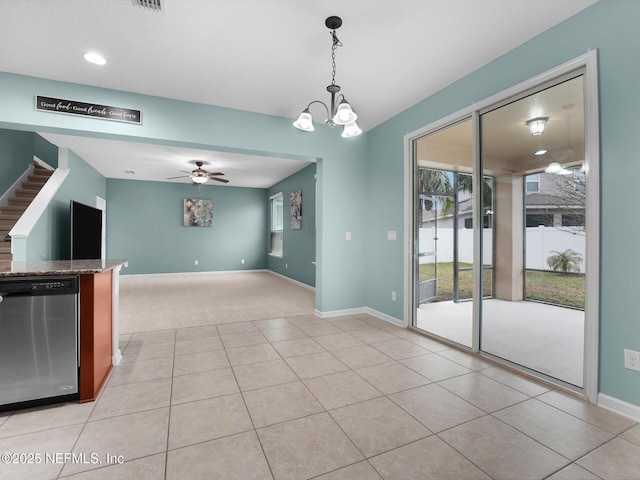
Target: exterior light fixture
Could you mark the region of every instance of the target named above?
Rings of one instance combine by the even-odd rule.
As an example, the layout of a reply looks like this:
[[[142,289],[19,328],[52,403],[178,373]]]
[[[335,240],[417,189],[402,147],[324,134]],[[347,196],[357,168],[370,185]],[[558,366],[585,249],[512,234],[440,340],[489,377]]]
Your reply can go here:
[[[316,103],[322,104],[325,108],[327,115],[325,122],[328,126],[332,128],[337,125],[344,125],[344,130],[341,137],[353,137],[363,133],[356,123],[357,115],[347,101],[343,94],[338,95],[341,89],[335,82],[336,67],[335,58],[335,53],[337,48],[342,45],[336,35],[336,31],[342,24],[341,18],[336,16],[330,16],[325,21],[325,26],[331,30],[332,44],[331,52],[332,64],[332,83],[326,88],[330,95],[330,108],[322,101],[316,100],[311,102],[302,112],[298,118],[293,124],[297,128],[304,131],[314,131],[313,120],[309,108]],[[336,106],[337,100],[340,101]]]
[[[557,162],[553,162],[549,164],[545,170],[545,173],[549,173],[553,174],[555,173],[559,173],[564,168]]]
[[[527,121],[526,124],[529,128],[531,135],[537,136],[542,134],[544,130],[546,122],[548,121],[548,117],[538,117]]]
[[[96,52],[87,52],[83,54],[83,58],[87,61],[94,64],[99,65],[105,65],[106,63],[106,59],[100,54]]]

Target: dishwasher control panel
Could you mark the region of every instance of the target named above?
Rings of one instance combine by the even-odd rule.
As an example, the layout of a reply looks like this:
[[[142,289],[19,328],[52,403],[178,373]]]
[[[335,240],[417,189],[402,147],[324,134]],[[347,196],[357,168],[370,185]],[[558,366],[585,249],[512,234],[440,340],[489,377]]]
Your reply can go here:
[[[77,294],[79,282],[77,276],[57,276],[55,277],[22,277],[4,278],[0,279],[0,297],[19,296],[61,295],[64,294]]]

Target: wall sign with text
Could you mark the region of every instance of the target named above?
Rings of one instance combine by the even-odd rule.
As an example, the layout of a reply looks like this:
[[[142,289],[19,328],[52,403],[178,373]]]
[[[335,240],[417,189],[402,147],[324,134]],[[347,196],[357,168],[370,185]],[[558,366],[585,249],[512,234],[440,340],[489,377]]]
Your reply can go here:
[[[36,98],[36,110],[65,114],[85,116],[95,118],[137,124],[141,124],[141,120],[142,114],[140,110],[117,107],[105,105],[88,103],[71,100],[48,97],[38,95]]]

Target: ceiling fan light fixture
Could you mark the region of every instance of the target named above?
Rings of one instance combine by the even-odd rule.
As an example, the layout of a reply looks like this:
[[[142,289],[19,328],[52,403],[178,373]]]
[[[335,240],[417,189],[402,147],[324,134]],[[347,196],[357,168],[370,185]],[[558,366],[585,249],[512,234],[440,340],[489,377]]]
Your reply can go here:
[[[208,181],[208,177],[203,175],[194,175],[192,176],[191,177],[192,182],[198,184],[203,184],[207,182]]]
[[[548,120],[548,117],[536,117],[536,118],[528,120],[526,123],[530,131],[531,135],[536,136],[542,134],[545,128],[545,125]]]

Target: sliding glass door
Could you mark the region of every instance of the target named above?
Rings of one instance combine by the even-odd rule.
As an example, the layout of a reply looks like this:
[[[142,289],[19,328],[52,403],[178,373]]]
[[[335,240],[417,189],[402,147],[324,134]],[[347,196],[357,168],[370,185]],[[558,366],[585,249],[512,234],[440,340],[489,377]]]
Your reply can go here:
[[[594,53],[586,56],[466,110],[448,121],[436,122],[421,133],[408,137],[413,185],[412,196],[411,276],[413,284],[411,300],[411,325],[425,333],[573,389],[584,390],[593,401],[597,393],[598,266],[598,175],[597,82]]]
[[[578,387],[583,387],[584,343],[585,255],[585,188],[584,175],[585,147],[583,74],[576,74],[509,103],[488,110],[480,115],[482,170],[495,178],[495,205],[493,213],[495,236],[493,242],[483,242],[482,255],[484,264],[491,258],[495,268],[491,275],[495,287],[489,296],[483,291],[480,346],[482,351],[539,373]]]
[[[416,326],[432,334],[468,347],[472,345],[473,310],[471,301],[473,293],[473,262],[472,139],[471,120],[469,119],[415,140],[416,164],[415,227],[415,310]]]

